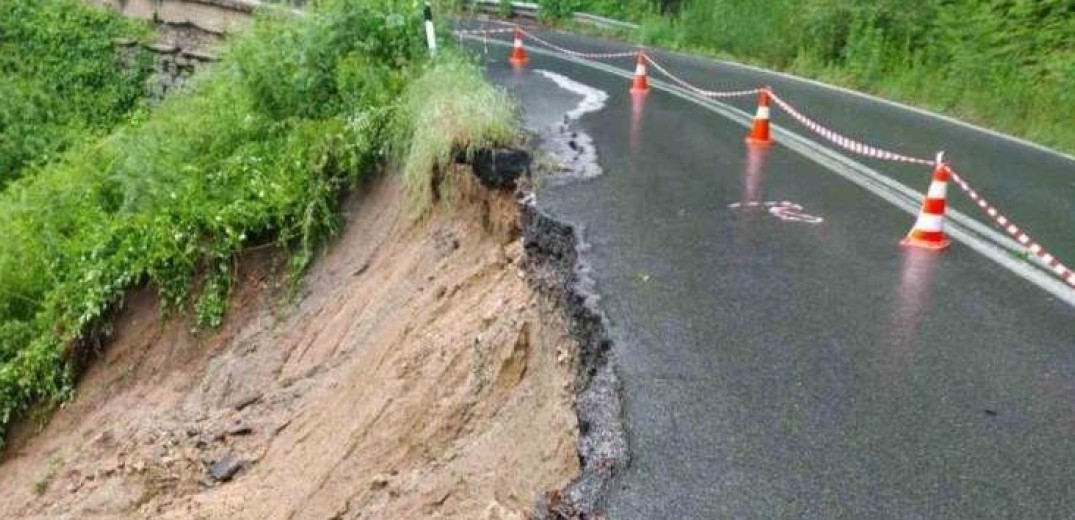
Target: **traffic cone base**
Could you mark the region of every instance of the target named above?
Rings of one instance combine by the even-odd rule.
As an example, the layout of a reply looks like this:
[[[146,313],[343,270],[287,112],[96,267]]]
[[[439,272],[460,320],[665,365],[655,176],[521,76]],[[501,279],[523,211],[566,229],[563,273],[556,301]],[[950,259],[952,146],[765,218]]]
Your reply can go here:
[[[910,247],[914,247],[931,250],[940,251],[948,248],[951,244],[951,240],[945,233],[941,232],[932,233],[914,231],[899,242],[901,246]],[[929,235],[927,236],[918,236],[920,235]]]

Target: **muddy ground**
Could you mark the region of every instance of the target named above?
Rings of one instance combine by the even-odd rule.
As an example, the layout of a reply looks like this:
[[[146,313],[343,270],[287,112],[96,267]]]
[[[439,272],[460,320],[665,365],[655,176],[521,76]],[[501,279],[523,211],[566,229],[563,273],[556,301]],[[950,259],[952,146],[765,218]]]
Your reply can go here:
[[[76,399],[46,420],[26,421],[15,428],[0,467],[0,518],[523,518],[541,493],[567,485],[580,474],[573,386],[577,347],[553,298],[534,293],[521,270],[523,249],[515,228],[518,210],[509,195],[435,207],[428,217],[415,221],[399,181],[384,177],[346,203],[349,225],[308,273],[296,299],[283,298],[274,271],[271,249],[250,252],[237,266],[242,280],[235,292],[228,320],[217,333],[198,332],[183,318],[161,319],[157,300],[149,290],[130,296],[116,320],[114,340],[81,380]]]

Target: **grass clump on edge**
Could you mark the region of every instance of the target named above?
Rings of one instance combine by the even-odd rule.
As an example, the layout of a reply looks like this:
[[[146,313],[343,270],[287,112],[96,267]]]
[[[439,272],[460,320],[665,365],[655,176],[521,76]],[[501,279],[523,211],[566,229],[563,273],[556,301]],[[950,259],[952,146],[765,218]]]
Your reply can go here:
[[[489,84],[473,61],[455,52],[446,52],[432,62],[420,77],[405,88],[395,140],[402,144],[397,150],[401,173],[419,212],[423,212],[432,200],[432,174],[449,168],[459,152],[470,156],[478,149],[512,144],[518,141],[519,126],[515,104],[507,93]]]
[[[456,115],[475,107],[473,93],[484,93],[480,103],[497,97],[472,65],[454,54],[429,64],[422,34],[420,13],[409,0],[324,0],[314,5],[302,16],[262,13],[249,30],[234,39],[210,73],[197,77],[190,90],[171,98],[152,111],[143,111],[106,137],[77,144],[58,159],[13,183],[0,196],[0,322],[0,442],[8,424],[35,403],[58,403],[72,396],[77,366],[107,335],[112,312],[128,291],[143,286],[155,287],[166,310],[189,312],[204,328],[220,325],[234,281],[233,260],[247,248],[272,243],[287,252],[285,272],[296,275],[309,265],[321,243],[339,229],[338,201],[364,176],[385,167],[392,149],[409,151],[401,156],[401,168],[416,178],[420,167],[446,163],[445,142],[465,148],[498,140],[513,132],[503,119],[496,125],[491,117],[455,120]],[[437,82],[444,89],[467,88],[467,92],[445,92],[420,100],[413,93]],[[472,101],[455,106],[446,99],[456,95]],[[411,144],[426,138],[443,144],[426,147]],[[430,127],[446,133],[432,137]]]

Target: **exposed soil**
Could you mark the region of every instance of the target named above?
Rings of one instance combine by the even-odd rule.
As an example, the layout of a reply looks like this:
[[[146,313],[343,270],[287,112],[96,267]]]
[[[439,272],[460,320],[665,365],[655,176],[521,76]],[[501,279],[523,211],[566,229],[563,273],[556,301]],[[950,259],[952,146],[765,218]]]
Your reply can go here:
[[[238,264],[242,276],[227,323],[217,333],[195,333],[185,319],[160,320],[156,299],[149,290],[132,296],[117,317],[114,340],[80,382],[77,398],[40,426],[30,420],[16,427],[0,469],[0,518],[523,518],[543,491],[566,487],[580,472],[575,396],[577,346],[556,297],[530,289],[521,267],[524,253],[517,226],[518,209],[508,194],[473,196],[469,203],[437,207],[425,219],[413,220],[399,181],[384,178],[347,203],[350,225],[308,274],[296,302],[284,303],[273,285],[271,250],[253,251]]]

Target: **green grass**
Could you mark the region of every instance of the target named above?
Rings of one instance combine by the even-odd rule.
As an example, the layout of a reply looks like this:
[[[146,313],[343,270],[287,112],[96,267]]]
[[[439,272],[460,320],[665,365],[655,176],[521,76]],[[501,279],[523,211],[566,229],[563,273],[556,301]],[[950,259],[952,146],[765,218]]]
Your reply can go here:
[[[451,156],[450,148],[494,143],[514,136],[514,113],[504,96],[485,84],[475,67],[449,50],[430,64],[420,29],[420,13],[409,0],[323,0],[300,17],[268,13],[256,20],[252,28],[232,41],[210,73],[197,76],[190,90],[168,99],[153,110],[140,110],[106,136],[81,139],[58,158],[44,163],[0,193],[0,317],[0,440],[7,425],[36,403],[54,403],[71,397],[78,360],[107,332],[113,309],[128,291],[147,285],[156,289],[169,312],[189,312],[202,327],[218,327],[227,311],[235,258],[247,248],[274,245],[284,251],[285,272],[295,277],[308,266],[322,243],[339,229],[338,200],[360,180],[395,161],[413,184]]]
[[[657,15],[657,5],[676,2],[626,2],[627,8],[616,8],[604,0],[580,0],[574,3],[580,9],[639,21],[643,28],[634,36],[640,43],[720,56],[810,77],[930,109],[1035,141],[1072,154],[1075,149],[1075,69],[1075,48],[1070,43],[1075,30],[1075,10],[1064,0],[987,0],[982,2],[926,0],[683,0],[677,11]]]

